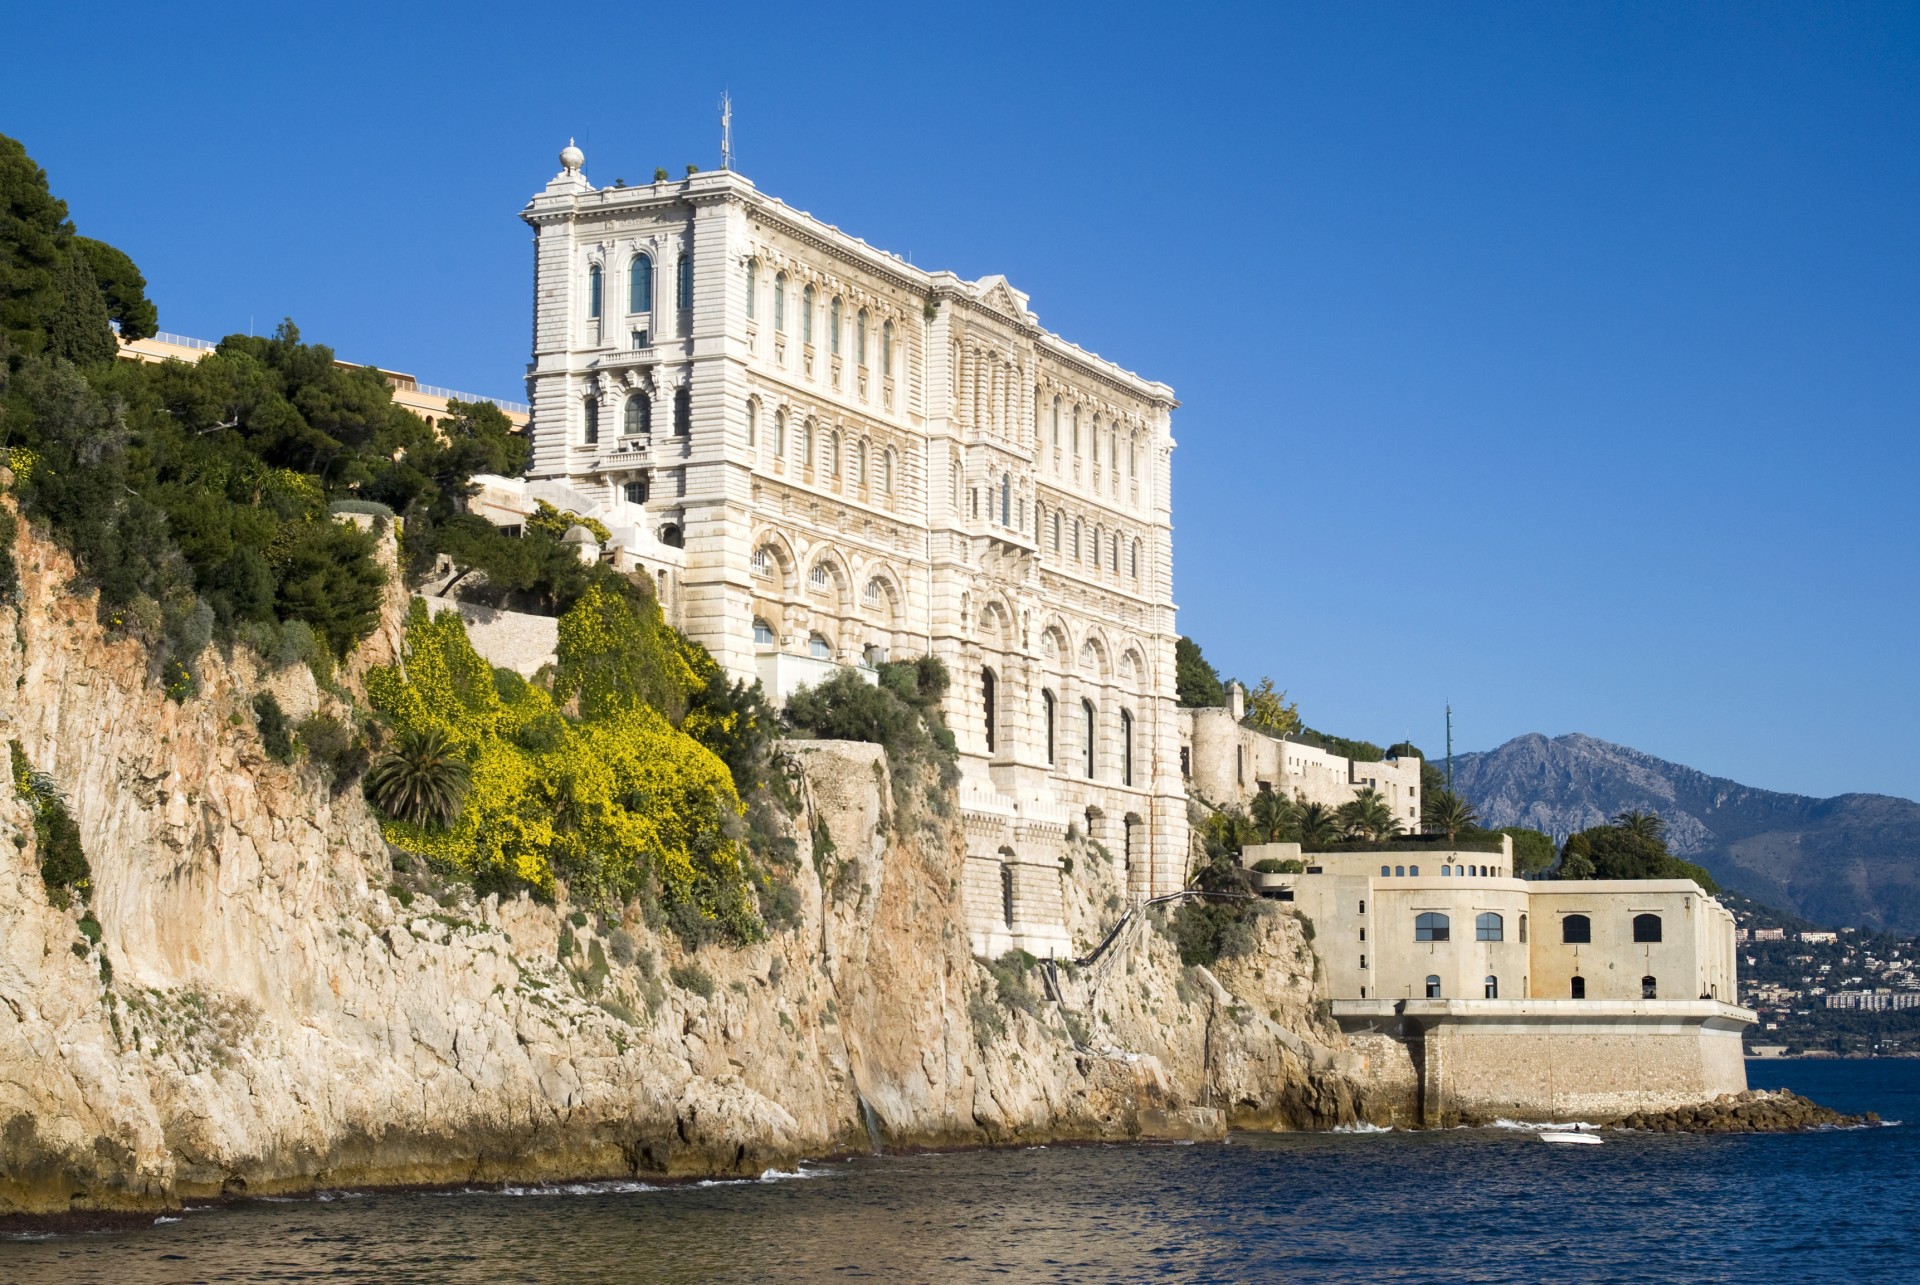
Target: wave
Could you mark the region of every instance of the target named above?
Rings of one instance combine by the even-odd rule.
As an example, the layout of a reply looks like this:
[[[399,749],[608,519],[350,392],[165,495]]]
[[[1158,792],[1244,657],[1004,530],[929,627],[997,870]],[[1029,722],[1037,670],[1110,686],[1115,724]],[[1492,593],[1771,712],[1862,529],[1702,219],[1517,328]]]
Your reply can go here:
[[[1481,1127],[1529,1132],[1564,1131],[1583,1132],[1598,1132],[1603,1126],[1589,1122],[1574,1121],[1549,1123],[1517,1121],[1505,1119],[1497,1119],[1489,1124]]]
[[[1389,1133],[1394,1131],[1393,1126],[1383,1126],[1364,1121],[1357,1121],[1352,1123],[1336,1126],[1330,1130],[1331,1133],[1360,1135]]]

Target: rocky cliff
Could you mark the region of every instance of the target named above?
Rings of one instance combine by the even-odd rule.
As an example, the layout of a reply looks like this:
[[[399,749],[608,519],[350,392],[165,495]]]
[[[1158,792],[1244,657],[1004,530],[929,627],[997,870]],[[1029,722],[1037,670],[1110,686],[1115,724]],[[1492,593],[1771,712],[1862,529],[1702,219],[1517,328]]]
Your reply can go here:
[[[1354,1045],[1316,1017],[1308,927],[1274,907],[1261,918],[1255,948],[1215,971],[1185,968],[1150,914],[1132,918],[1096,967],[1062,970],[1053,999],[1037,969],[986,966],[969,955],[959,892],[962,846],[944,799],[915,783],[897,793],[878,749],[844,742],[794,744],[807,809],[793,826],[805,877],[797,921],[754,946],[686,949],[641,919],[487,896],[417,869],[397,871],[357,790],[334,793],[313,769],[271,762],[257,740],[250,699],[270,686],[293,711],[337,702],[304,671],[265,674],[247,654],[204,658],[200,693],[176,704],[151,679],[141,646],[104,635],[65,555],[23,527],[14,549],[22,590],[0,614],[0,732],[64,793],[92,867],[91,899],[62,909],[48,899],[27,802],[0,789],[0,1213],[165,1208],[190,1198],[353,1185],[750,1173],[845,1149],[1217,1134],[1223,1126],[1303,1127],[1412,1118],[1413,1070],[1397,1045]],[[1095,845],[1080,845],[1070,880],[1076,938],[1090,947],[1122,916],[1113,861]],[[396,591],[387,623],[343,673],[346,684],[398,648]]]
[[[1676,854],[1705,866],[1721,883],[1765,903],[1821,923],[1920,931],[1920,803],[1885,795],[1849,794],[1823,799],[1758,789],[1588,736],[1528,734],[1490,751],[1454,756],[1454,786],[1475,805],[1487,826],[1531,826],[1559,837],[1603,822],[1625,809],[1656,811],[1668,824],[1668,840]]]

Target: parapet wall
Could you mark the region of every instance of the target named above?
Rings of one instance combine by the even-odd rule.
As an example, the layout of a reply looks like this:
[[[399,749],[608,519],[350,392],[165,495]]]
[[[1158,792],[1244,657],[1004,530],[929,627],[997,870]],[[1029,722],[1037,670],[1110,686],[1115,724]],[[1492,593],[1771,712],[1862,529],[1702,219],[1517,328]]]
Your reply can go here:
[[[1373,1029],[1393,1034],[1408,1045],[1419,1073],[1421,1122],[1431,1127],[1505,1119],[1528,1121],[1612,1121],[1633,1113],[1694,1105],[1747,1088],[1740,1031],[1753,1019],[1748,1011],[1716,1001],[1652,1001],[1644,1002],[1439,1000],[1334,1004],[1335,1014],[1349,1030]]]

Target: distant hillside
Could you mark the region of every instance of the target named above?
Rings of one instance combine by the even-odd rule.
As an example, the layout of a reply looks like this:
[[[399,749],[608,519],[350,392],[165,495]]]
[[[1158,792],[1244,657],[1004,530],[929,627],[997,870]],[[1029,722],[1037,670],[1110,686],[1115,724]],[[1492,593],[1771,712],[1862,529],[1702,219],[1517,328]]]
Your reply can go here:
[[[1723,883],[1767,904],[1821,923],[1920,932],[1920,803],[1884,795],[1850,794],[1824,799],[1757,789],[1581,734],[1552,738],[1530,733],[1490,751],[1454,756],[1454,787],[1479,808],[1484,825],[1526,825],[1561,837],[1631,808],[1651,809],[1668,821],[1670,843],[1677,854],[1702,864]]]

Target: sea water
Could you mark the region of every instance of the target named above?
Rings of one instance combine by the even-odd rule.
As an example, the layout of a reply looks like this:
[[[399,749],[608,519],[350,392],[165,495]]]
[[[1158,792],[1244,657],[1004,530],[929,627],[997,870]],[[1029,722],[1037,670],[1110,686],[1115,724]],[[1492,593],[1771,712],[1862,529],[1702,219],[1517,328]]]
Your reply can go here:
[[[446,1193],[337,1193],[326,1199],[226,1203],[141,1229],[0,1242],[0,1282],[362,1281],[500,1282],[909,1280],[1214,1281],[1920,1281],[1920,1060],[1870,1061],[1752,1061],[1748,1074],[1755,1087],[1789,1087],[1845,1112],[1876,1111],[1899,1126],[1757,1137],[1606,1133],[1603,1147],[1550,1147],[1522,1128],[1233,1136],[1226,1145],[1065,1147],[852,1159],[758,1181],[688,1185],[613,1183]]]

